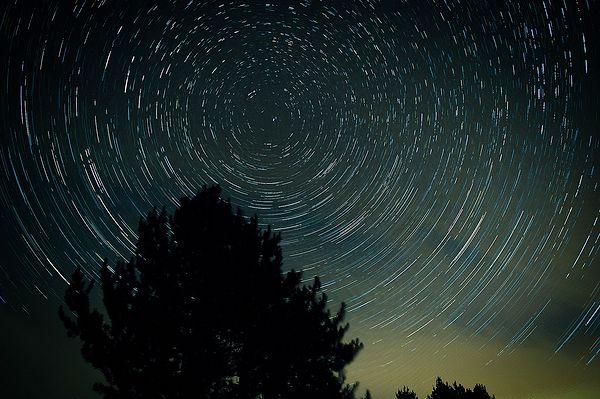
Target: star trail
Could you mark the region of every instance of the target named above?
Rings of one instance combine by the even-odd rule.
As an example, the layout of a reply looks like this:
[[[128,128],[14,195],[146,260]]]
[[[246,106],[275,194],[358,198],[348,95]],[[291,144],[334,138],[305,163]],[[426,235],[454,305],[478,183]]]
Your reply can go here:
[[[366,346],[348,373],[380,398],[391,397],[397,386],[410,385],[423,397],[437,375],[469,384],[482,381],[498,398],[555,397],[531,380],[564,380],[550,383],[552,391],[591,396],[600,392],[598,379],[600,344],[600,159],[597,2],[588,0],[424,1],[316,1],[274,2],[55,0],[33,2],[12,0],[0,4],[0,209],[3,258],[0,262],[0,311],[31,318],[33,303],[45,303],[53,317],[73,269],[80,265],[89,277],[96,277],[102,260],[128,259],[133,252],[138,218],[154,206],[174,208],[181,196],[194,194],[203,184],[219,184],[233,203],[283,234],[284,268],[302,270],[307,280],[319,274],[333,304],[347,302],[351,336],[359,336]],[[32,328],[45,331],[47,322]]]

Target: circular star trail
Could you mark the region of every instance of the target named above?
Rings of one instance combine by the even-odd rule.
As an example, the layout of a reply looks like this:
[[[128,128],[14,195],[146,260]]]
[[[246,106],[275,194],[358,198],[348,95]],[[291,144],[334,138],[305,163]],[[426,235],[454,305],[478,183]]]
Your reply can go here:
[[[0,265],[0,302],[24,311],[27,296],[60,297],[71,270],[80,265],[93,277],[102,259],[129,258],[135,245],[137,219],[155,204],[173,208],[181,196],[194,194],[202,184],[220,184],[233,203],[283,233],[284,267],[304,270],[305,278],[321,275],[325,289],[337,301],[346,300],[353,332],[378,342],[391,342],[419,353],[443,354],[453,345],[473,341],[493,347],[497,356],[509,355],[521,346],[541,341],[548,358],[568,352],[591,368],[600,350],[600,281],[599,266],[600,226],[598,100],[590,95],[598,69],[594,62],[592,6],[586,1],[393,1],[247,3],[235,2],[44,1],[34,6],[18,0],[0,6],[0,26],[2,34],[0,172],[4,252],[9,254]],[[365,362],[363,375],[378,374],[381,365],[404,367],[391,351],[380,349],[380,358]]]

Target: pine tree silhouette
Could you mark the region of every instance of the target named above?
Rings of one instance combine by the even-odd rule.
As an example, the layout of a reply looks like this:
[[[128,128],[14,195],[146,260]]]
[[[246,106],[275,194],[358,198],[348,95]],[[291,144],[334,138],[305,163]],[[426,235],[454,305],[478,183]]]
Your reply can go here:
[[[93,282],[86,283],[82,269],[76,269],[65,295],[65,302],[71,314],[60,308],[59,313],[69,336],[81,338],[83,358],[103,373],[106,382],[94,384],[94,389],[107,398],[241,398],[279,398],[354,399],[356,386],[345,383],[344,369],[355,357],[363,345],[357,340],[343,342],[349,324],[344,324],[345,304],[333,316],[327,308],[327,298],[317,277],[311,285],[301,285],[301,274],[294,271],[281,275],[282,257],[279,235],[259,228],[257,218],[246,219],[240,212],[234,213],[229,202],[220,199],[220,187],[204,187],[194,198],[183,198],[172,216],[154,209],[139,224],[139,237],[135,254],[128,263],[118,262],[113,270],[105,260],[100,272],[104,310],[91,309],[90,298]]]
[[[443,382],[439,376],[436,380],[436,384],[431,394],[426,397],[429,399],[455,399],[453,398],[462,399],[494,399],[495,397],[488,394],[485,386],[478,384],[475,385],[474,390],[467,388],[455,382],[451,385],[447,382]]]
[[[449,383],[445,382],[439,377],[437,377],[436,382],[431,394],[427,396],[427,399],[495,399],[495,396],[490,396],[484,386],[480,384],[476,384],[473,390],[466,388],[462,385],[455,382],[451,385]],[[414,391],[410,390],[408,387],[404,386],[401,390],[399,389],[396,394],[396,399],[418,399],[418,398]]]
[[[414,391],[410,390],[407,386],[403,386],[402,390],[399,389],[396,394],[396,399],[417,399],[417,396]]]

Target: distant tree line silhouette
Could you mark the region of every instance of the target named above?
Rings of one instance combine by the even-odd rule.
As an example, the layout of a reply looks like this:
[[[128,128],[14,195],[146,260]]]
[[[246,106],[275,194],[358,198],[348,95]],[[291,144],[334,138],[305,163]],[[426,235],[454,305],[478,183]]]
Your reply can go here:
[[[356,356],[363,346],[357,338],[346,342],[345,303],[333,315],[327,307],[328,299],[317,276],[311,284],[303,284],[302,274],[293,270],[283,275],[280,235],[260,228],[256,216],[247,219],[240,210],[233,212],[230,202],[222,200],[219,186],[205,187],[192,198],[184,197],[172,215],[154,209],[139,221],[138,239],[134,256],[127,262],[118,262],[113,269],[105,260],[100,272],[103,306],[101,310],[92,307],[90,297],[95,281],[86,282],[82,269],[76,269],[65,294],[66,311],[61,305],[59,315],[70,337],[77,337],[82,341],[82,357],[102,373],[105,381],[94,384],[94,389],[108,399],[182,399],[193,398],[218,399],[355,399],[358,383],[346,384],[345,368]],[[451,386],[438,379],[429,399],[450,398],[486,399],[490,397],[480,384],[471,390],[455,384]],[[417,397],[405,387],[396,394],[397,399]],[[364,399],[372,399],[368,390]]]
[[[439,376],[431,393],[427,397],[427,399],[495,399],[495,396],[490,396],[486,389],[486,387],[480,384],[476,384],[473,389],[466,388],[462,385],[455,382],[451,385],[447,382],[443,382]],[[418,398],[414,391],[405,386],[403,388],[398,390],[395,397],[397,399],[418,399]]]

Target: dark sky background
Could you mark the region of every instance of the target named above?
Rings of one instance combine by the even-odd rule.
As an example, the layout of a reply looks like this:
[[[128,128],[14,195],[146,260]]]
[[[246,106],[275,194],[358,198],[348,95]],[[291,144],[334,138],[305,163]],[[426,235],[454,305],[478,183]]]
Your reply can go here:
[[[469,385],[481,381],[499,398],[600,398],[600,132],[598,2],[593,0],[345,1],[258,2],[71,0],[3,0],[0,9],[0,398],[98,398],[89,388],[97,374],[80,360],[77,341],[68,341],[56,313],[71,272],[80,265],[89,277],[97,276],[101,260],[127,259],[134,248],[138,218],[156,204],[173,209],[181,196],[194,194],[202,184],[219,183],[232,202],[283,233],[284,268],[303,269],[307,279],[319,274],[334,306],[344,299],[349,306],[350,337],[359,336],[366,346],[347,373],[377,398],[391,398],[398,386],[408,385],[424,398],[437,375]]]

